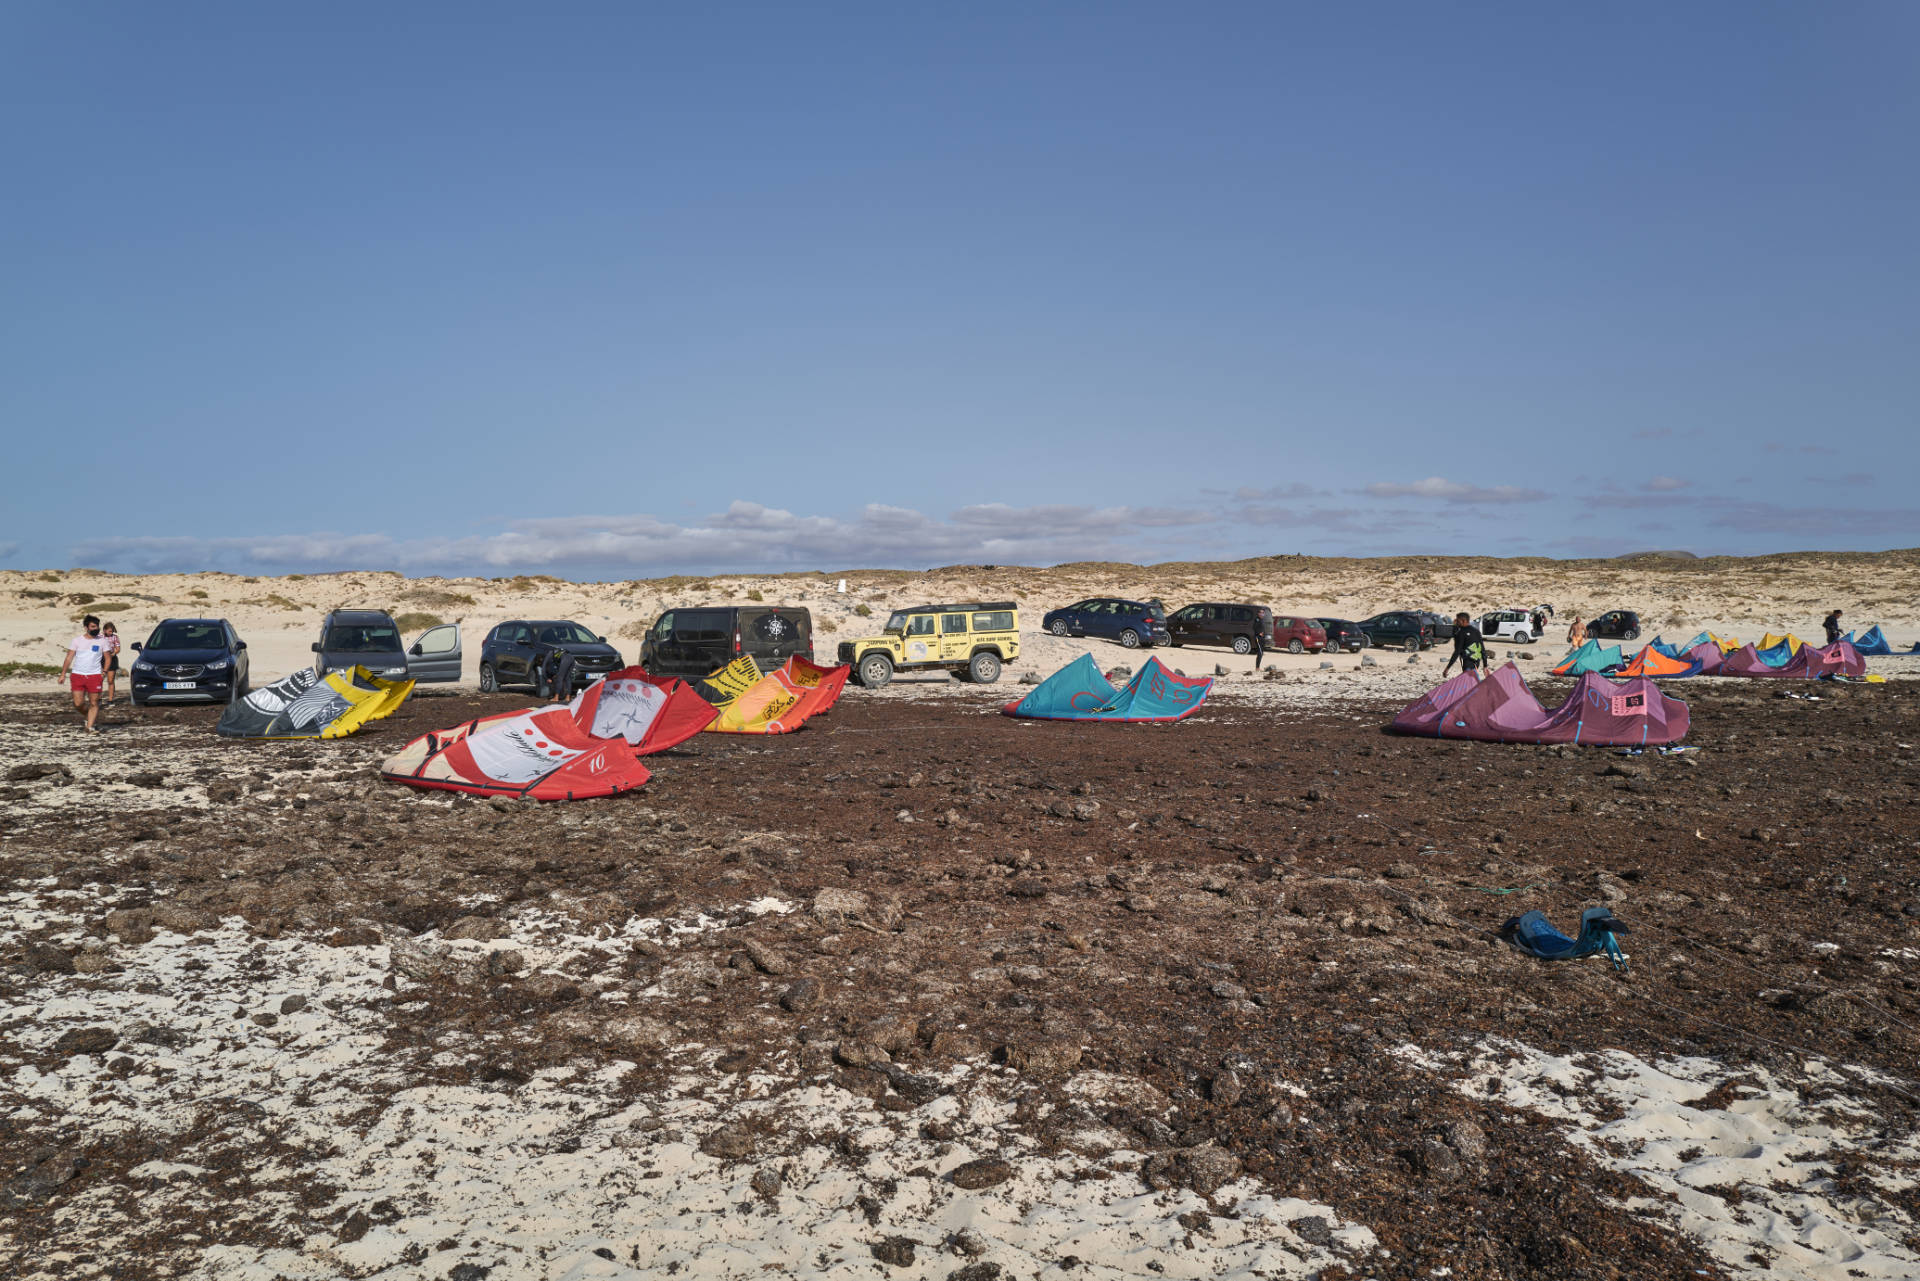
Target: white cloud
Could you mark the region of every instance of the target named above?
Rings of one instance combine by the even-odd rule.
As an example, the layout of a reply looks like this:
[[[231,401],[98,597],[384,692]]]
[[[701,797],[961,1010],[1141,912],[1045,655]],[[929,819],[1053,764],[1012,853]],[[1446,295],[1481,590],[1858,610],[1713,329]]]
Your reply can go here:
[[[1232,490],[1208,489],[1201,491],[1210,496],[1225,496],[1241,502],[1255,502],[1265,500],[1281,500],[1325,496],[1328,492],[1300,482],[1268,487],[1241,486]]]
[[[1150,533],[1218,524],[1220,513],[1168,507],[1013,506],[992,504],[965,507],[943,521],[906,508],[871,503],[851,519],[805,515],[738,500],[723,511],[684,525],[647,514],[522,519],[495,533],[458,538],[399,539],[383,534],[314,534],[235,538],[137,537],[89,539],[72,549],[79,562],[144,572],[217,568],[248,572],[356,568],[501,574],[521,570],[596,569],[614,572],[783,569],[859,566],[929,566],[964,562],[1049,563],[1065,560],[1130,558],[1161,545]]]
[[[1641,487],[1645,491],[1655,493],[1673,492],[1690,487],[1692,482],[1688,480],[1669,476],[1656,476],[1646,481]]]
[[[1361,491],[1371,497],[1387,499],[1409,497],[1435,499],[1454,504],[1475,505],[1538,502],[1550,497],[1542,490],[1510,486],[1483,486],[1449,480],[1441,477],[1431,477],[1410,483],[1393,483],[1381,482],[1368,485]]]

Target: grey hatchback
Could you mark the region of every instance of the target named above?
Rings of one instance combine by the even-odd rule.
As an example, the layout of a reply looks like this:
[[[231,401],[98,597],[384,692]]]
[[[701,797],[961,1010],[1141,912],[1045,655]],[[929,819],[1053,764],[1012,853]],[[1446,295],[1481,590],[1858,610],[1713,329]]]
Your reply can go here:
[[[314,666],[318,674],[361,666],[374,675],[393,680],[412,679],[418,683],[449,683],[461,680],[463,659],[460,628],[458,623],[435,623],[418,634],[410,645],[403,646],[399,625],[386,612],[375,610],[338,610],[328,613],[322,623],[321,639],[310,647],[316,655]]]
[[[408,676],[408,660],[397,623],[383,610],[335,610],[323,618],[320,639],[312,644],[315,671],[321,676],[335,670],[349,670],[355,666],[365,667],[372,675],[402,680]]]

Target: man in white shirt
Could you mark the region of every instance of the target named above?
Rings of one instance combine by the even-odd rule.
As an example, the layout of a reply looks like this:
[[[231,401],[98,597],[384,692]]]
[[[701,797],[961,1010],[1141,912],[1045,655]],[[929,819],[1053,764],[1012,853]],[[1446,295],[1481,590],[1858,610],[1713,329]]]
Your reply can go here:
[[[96,723],[99,710],[107,643],[101,635],[101,624],[98,617],[88,614],[82,622],[86,632],[70,641],[59,679],[69,680],[75,711],[84,714],[86,731],[99,732]]]

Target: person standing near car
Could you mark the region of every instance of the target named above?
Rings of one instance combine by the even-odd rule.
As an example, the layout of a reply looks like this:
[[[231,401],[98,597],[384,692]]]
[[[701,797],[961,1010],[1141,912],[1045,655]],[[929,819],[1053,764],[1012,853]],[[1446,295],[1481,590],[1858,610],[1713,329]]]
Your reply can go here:
[[[1823,621],[1823,626],[1825,633],[1825,644],[1830,647],[1839,641],[1841,634],[1841,626],[1840,622],[1842,611],[1836,608],[1828,614]]]
[[[84,715],[85,730],[98,733],[96,721],[99,713],[106,645],[101,635],[99,618],[90,614],[83,619],[84,633],[70,641],[59,678],[69,682],[75,711]]]
[[[575,657],[564,648],[557,647],[550,652],[542,666],[543,695],[553,702],[566,702],[571,698]]]
[[[104,668],[104,689],[103,706],[111,706],[117,695],[117,676],[120,669],[120,658],[121,644],[115,623],[105,622],[102,626],[102,640],[107,644]]]
[[[1443,680],[1456,661],[1462,663],[1463,673],[1478,671],[1486,666],[1486,652],[1483,635],[1473,624],[1468,613],[1462,612],[1455,617],[1453,636],[1453,650],[1442,671]]]
[[[1252,637],[1253,651],[1255,659],[1253,670],[1257,671],[1261,669],[1266,649],[1266,638],[1262,625],[1260,612],[1256,609]]]
[[[1569,645],[1577,648],[1589,638],[1586,626],[1579,613],[1574,613],[1571,618],[1567,639]]]

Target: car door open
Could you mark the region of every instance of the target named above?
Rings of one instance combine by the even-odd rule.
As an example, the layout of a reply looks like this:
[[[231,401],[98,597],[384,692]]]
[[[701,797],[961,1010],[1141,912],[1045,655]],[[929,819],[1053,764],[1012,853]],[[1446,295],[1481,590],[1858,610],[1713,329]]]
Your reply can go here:
[[[451,683],[460,680],[463,657],[459,624],[442,624],[425,629],[407,649],[408,676],[414,681],[427,683]]]

